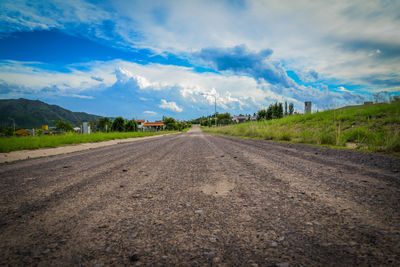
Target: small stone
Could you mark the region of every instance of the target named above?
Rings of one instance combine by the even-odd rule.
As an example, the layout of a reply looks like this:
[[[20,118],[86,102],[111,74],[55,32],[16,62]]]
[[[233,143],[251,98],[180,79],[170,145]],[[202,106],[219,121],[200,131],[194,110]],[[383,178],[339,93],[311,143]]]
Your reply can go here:
[[[76,264],[80,263],[81,259],[82,261],[82,256],[78,254],[74,256],[74,260]]]
[[[285,237],[283,236],[279,238],[278,241],[280,242],[284,241]]]
[[[287,262],[283,263],[280,263],[276,264],[276,267],[289,267],[290,266],[289,263],[285,263]]]
[[[220,262],[220,258],[218,257],[214,257],[213,259],[213,263],[219,263]]]
[[[120,188],[123,188],[124,186],[125,185],[120,185]]]
[[[203,211],[200,209],[199,210],[195,210],[195,214],[202,214]]]
[[[274,241],[270,243],[270,246],[273,247],[277,247],[278,246],[277,242]]]
[[[137,233],[133,233],[131,234],[130,235],[131,240],[132,239],[136,238],[138,234]]]
[[[43,251],[42,254],[48,254],[50,251],[50,249],[47,249]]]
[[[349,244],[351,246],[355,246],[358,244],[356,242],[352,241],[350,241]]]
[[[137,255],[136,254],[132,254],[129,258],[129,259],[131,262],[135,262],[139,261],[139,259]]]
[[[126,169],[121,170],[124,172],[125,172],[129,171]]]
[[[53,243],[48,246],[51,248],[55,249],[59,246],[58,245],[57,243]]]

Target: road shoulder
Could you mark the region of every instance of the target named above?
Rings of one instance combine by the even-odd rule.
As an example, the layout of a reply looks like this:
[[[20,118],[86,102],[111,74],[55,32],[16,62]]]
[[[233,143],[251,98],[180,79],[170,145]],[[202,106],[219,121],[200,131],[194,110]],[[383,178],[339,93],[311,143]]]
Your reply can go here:
[[[0,153],[0,163],[8,163],[16,161],[29,159],[33,158],[37,158],[62,154],[64,154],[86,150],[114,145],[123,143],[127,143],[157,138],[168,135],[170,134],[163,134],[165,135],[160,135],[141,137],[121,139],[118,139],[100,142],[87,143],[83,143],[75,145],[71,145],[61,146],[53,148],[43,148],[32,150],[24,150],[14,151],[6,153]]]

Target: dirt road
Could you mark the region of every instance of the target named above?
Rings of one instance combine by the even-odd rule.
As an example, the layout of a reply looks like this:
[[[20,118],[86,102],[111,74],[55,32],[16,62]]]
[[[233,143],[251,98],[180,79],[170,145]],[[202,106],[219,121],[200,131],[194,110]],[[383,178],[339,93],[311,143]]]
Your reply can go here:
[[[201,133],[197,127],[187,133],[67,154],[0,165],[0,265],[35,265],[44,266],[171,265],[273,266],[324,265],[339,266],[368,265],[400,265],[400,160],[381,155],[348,150],[335,150],[304,145],[274,143],[260,140],[240,139]]]

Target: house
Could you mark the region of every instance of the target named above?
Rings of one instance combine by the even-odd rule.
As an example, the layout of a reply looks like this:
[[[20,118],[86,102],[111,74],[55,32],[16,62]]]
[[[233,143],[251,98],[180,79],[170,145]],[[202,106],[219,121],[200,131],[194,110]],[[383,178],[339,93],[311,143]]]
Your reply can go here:
[[[240,115],[238,116],[234,115],[232,119],[235,123],[241,123],[245,122],[249,120],[249,116],[250,118],[250,121],[255,121],[258,119],[254,116],[250,116],[251,115],[247,116]]]
[[[143,129],[151,131],[156,131],[165,129],[165,124],[161,121],[156,121],[154,122],[147,122],[143,123]]]
[[[18,130],[14,133],[18,136],[29,136],[33,135],[27,130],[21,129]]]
[[[141,128],[139,129],[143,128],[144,123],[147,123],[148,121],[144,119],[143,120],[141,119],[139,120],[137,120],[138,126],[138,128]]]

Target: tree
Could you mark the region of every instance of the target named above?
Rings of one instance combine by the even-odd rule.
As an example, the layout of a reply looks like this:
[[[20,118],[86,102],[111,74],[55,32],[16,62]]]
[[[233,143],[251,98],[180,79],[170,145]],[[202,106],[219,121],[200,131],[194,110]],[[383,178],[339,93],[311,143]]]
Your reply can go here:
[[[65,132],[72,131],[73,131],[73,129],[72,125],[68,122],[64,120],[60,120],[56,122],[56,126],[55,126],[57,130],[61,130]]]
[[[4,132],[5,136],[13,136],[14,134],[14,128],[10,126],[11,127],[7,127]]]
[[[182,122],[177,122],[176,124],[176,128],[178,131],[182,131],[185,127],[184,123]]]
[[[100,118],[97,122],[97,126],[100,131],[104,131],[106,132],[111,130],[112,122],[108,117],[102,117],[104,118]]]
[[[117,117],[113,122],[111,127],[112,131],[124,132],[122,131],[124,131],[125,121],[122,117]]]
[[[171,117],[169,118],[165,117],[163,121],[163,122],[166,126],[167,131],[168,130],[172,130],[176,129],[176,123],[175,119]]]
[[[259,110],[257,113],[257,120],[259,121],[268,119],[267,118],[267,112],[264,108],[263,110]]]
[[[138,127],[137,121],[134,119],[131,120],[126,122],[125,127],[125,131],[130,132],[132,132],[137,131]]]
[[[291,103],[289,105],[289,115],[293,115],[294,111],[294,105],[295,104]]]
[[[276,118],[282,118],[284,113],[283,112],[283,107],[282,103],[279,103],[277,109]]]
[[[218,114],[217,119],[217,123],[220,124],[224,125],[229,124],[233,123],[232,122],[232,118],[230,114],[230,113],[226,112],[228,113],[224,113]]]
[[[287,101],[285,101],[285,108],[284,115],[287,116],[288,114],[288,108]]]

